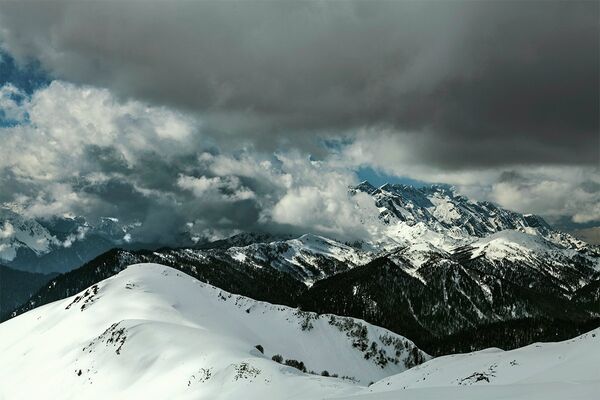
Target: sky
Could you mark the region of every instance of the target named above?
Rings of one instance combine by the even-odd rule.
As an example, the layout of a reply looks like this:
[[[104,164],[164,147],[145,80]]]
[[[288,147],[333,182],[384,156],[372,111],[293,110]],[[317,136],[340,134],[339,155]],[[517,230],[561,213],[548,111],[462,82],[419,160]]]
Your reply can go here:
[[[311,232],[341,236],[361,235],[359,218],[347,196],[347,187],[366,179],[377,185],[390,181],[411,184],[446,183],[473,199],[492,201],[511,210],[538,214],[566,229],[600,227],[599,2],[591,1],[312,2],[58,1],[48,2],[4,2],[0,6],[0,201],[38,218],[55,215],[112,216],[127,222],[143,222],[139,240],[173,243],[185,226],[210,239],[242,231]]]

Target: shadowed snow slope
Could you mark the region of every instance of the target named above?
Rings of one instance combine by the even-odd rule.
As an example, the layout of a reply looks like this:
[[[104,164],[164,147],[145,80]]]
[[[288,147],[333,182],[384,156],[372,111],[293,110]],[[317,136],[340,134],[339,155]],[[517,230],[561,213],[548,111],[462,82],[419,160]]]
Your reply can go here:
[[[54,398],[59,399],[133,399],[141,398],[164,399],[310,399],[355,393],[368,383],[403,371],[429,358],[408,340],[384,329],[350,318],[310,313],[287,307],[274,305],[231,294],[196,280],[174,269],[156,264],[137,264],[129,267],[117,275],[92,286],[75,296],[40,307],[0,325],[0,399]],[[303,372],[270,360],[277,353],[285,360],[301,361],[307,370],[350,377],[346,379],[329,378]],[[257,350],[256,345],[264,347],[264,354]]]

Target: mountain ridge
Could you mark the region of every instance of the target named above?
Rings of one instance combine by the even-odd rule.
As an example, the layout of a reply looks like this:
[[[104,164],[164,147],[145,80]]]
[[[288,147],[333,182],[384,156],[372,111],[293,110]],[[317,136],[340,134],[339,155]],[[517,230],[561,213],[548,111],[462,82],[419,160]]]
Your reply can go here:
[[[0,393],[11,398],[29,398],[43,391],[45,396],[66,398],[94,397],[117,395],[138,398],[144,393],[165,398],[220,398],[227,393],[228,398],[253,397],[253,391],[281,398],[294,385],[321,388],[352,389],[358,382],[362,385],[405,370],[430,358],[409,340],[384,329],[353,318],[317,314],[254,300],[198,281],[172,268],[157,264],[138,264],[129,266],[113,277],[103,280],[68,298],[43,306],[0,325],[0,346],[4,362],[0,364]],[[33,385],[24,384],[33,374],[46,383]],[[45,368],[46,374],[35,373],[37,368]],[[44,339],[43,350],[36,341]],[[326,378],[331,374],[345,379]],[[30,332],[24,341],[23,332]],[[303,398],[312,398],[298,391]]]
[[[357,400],[409,398],[422,399],[439,398],[469,400],[482,398],[523,400],[528,399],[593,398],[600,378],[597,372],[599,329],[592,330],[571,340],[553,343],[538,343],[510,351],[492,349],[431,359],[410,340],[364,321],[330,314],[323,315],[253,300],[198,281],[172,268],[156,264],[136,264],[125,267],[116,275],[92,285],[70,297],[38,308],[0,325],[0,348],[5,362],[0,364],[0,397],[14,398],[59,397],[64,399],[149,398],[206,399],[334,399]],[[32,376],[36,377],[36,385],[29,384]]]

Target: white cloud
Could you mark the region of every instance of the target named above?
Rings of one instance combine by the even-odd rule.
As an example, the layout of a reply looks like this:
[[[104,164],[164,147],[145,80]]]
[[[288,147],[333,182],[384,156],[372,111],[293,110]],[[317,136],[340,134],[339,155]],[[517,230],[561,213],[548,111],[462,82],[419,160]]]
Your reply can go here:
[[[82,193],[77,192],[71,185],[65,183],[55,182],[50,182],[39,192],[37,196],[33,198],[21,197],[20,202],[27,205],[25,212],[29,215],[35,217],[47,217],[57,215],[62,215],[69,214],[74,208],[83,209],[93,207],[94,199]]]
[[[205,176],[196,177],[180,175],[177,181],[178,186],[182,188],[190,191],[198,198],[207,201],[237,201],[255,199],[255,193],[251,190],[243,186],[237,176],[215,177],[209,178]]]
[[[29,115],[29,121],[16,126],[1,129],[4,142],[0,150],[0,167],[11,167],[17,175],[37,179],[57,180],[84,171],[87,163],[85,150],[87,146],[114,147],[127,163],[134,164],[138,161],[138,155],[145,151],[152,151],[167,156],[180,152],[188,146],[195,129],[195,121],[183,114],[160,107],[151,107],[136,101],[121,102],[110,94],[108,90],[89,87],[82,87],[59,81],[53,81],[48,87],[38,90],[18,107],[20,113]],[[12,91],[11,86],[4,86],[0,91]]]
[[[0,87],[0,117],[11,122],[19,122],[24,120],[27,114],[17,99],[23,99],[27,95],[10,83]]]
[[[272,212],[273,220],[278,223],[287,224],[319,233],[330,234],[344,238],[366,238],[368,234],[367,227],[363,225],[361,215],[365,210],[358,205],[359,198],[349,198],[347,186],[340,186],[332,187],[302,186],[288,191],[275,205]]]
[[[491,199],[508,208],[525,213],[534,213],[549,216],[570,216],[575,223],[600,222],[600,175],[598,170],[577,168],[546,168],[533,169],[519,174],[515,179],[502,181],[492,184],[490,195]]]
[[[291,187],[293,179],[292,174],[285,171],[285,162],[286,158],[282,155],[274,155],[275,160],[267,159],[256,152],[248,151],[240,157],[233,157],[225,155],[221,155],[213,156],[207,153],[200,156],[201,160],[209,163],[211,171],[218,175],[233,175],[253,178],[282,189]],[[296,152],[292,157],[300,157]],[[284,164],[282,169],[282,159]],[[275,162],[280,165],[276,166]]]
[[[53,81],[49,86],[41,88],[28,97],[23,93],[19,93],[23,98],[16,110],[10,111],[11,115],[28,116],[19,120],[17,125],[0,127],[2,142],[0,149],[0,178],[8,177],[19,186],[12,194],[29,214],[36,216],[59,215],[77,209],[79,213],[89,211],[99,203],[93,193],[87,193],[75,187],[84,178],[90,186],[105,183],[135,167],[140,173],[146,166],[146,154],[156,154],[155,160],[167,160],[193,149],[195,141],[199,139],[195,134],[198,124],[196,120],[179,112],[169,110],[163,107],[151,107],[141,102],[119,100],[107,90],[57,81]],[[156,195],[158,191],[144,186],[146,182],[136,182],[134,178],[130,183],[143,196]],[[8,84],[0,88],[1,107],[6,107],[7,95],[17,90]]]
[[[363,224],[365,215],[379,215],[371,198],[365,201],[366,194],[349,197],[348,192],[348,187],[357,183],[355,175],[350,170],[334,168],[326,162],[311,161],[306,158],[289,155],[279,155],[282,162],[282,170],[291,177],[291,185],[287,187],[284,193],[275,203],[270,211],[264,211],[274,222],[291,225],[318,233],[328,234],[344,238],[365,238],[369,236],[368,227]]]
[[[5,221],[3,226],[1,227],[0,228],[0,239],[5,239],[13,237],[15,233],[13,225],[9,222]]]

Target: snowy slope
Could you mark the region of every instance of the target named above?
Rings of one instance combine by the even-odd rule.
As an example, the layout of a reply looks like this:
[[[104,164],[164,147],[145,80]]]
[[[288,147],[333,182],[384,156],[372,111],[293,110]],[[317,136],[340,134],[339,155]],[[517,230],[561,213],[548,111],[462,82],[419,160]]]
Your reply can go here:
[[[527,261],[528,258],[536,256],[556,256],[574,254],[576,251],[569,249],[564,249],[538,235],[534,235],[512,230],[505,230],[488,236],[470,244],[473,249],[472,258],[484,256],[488,258],[497,260],[504,259]]]
[[[510,351],[490,349],[472,353],[439,357],[400,374],[382,380],[363,391],[362,395],[347,397],[353,399],[390,399],[394,398],[431,399],[435,398],[458,399],[596,399],[600,391],[600,328],[570,340],[556,343],[538,343]]]
[[[581,382],[575,383],[560,381],[548,383],[520,384],[489,386],[426,387],[417,389],[397,390],[392,390],[384,392],[363,393],[354,395],[343,395],[324,398],[342,400],[397,400],[401,399],[420,400],[524,400],[596,400],[600,389],[598,381],[592,382]]]
[[[137,264],[129,267],[117,275],[92,286],[76,296],[40,307],[0,325],[0,399],[60,398],[117,399],[145,398],[162,399],[266,399],[311,399],[354,393],[359,386],[402,371],[429,357],[417,349],[409,340],[356,319],[309,313],[233,295],[198,281],[174,269],[156,264]],[[308,371],[334,373],[351,379],[339,379],[304,373],[271,360],[274,354],[303,362]],[[256,349],[256,344],[264,347],[264,355]]]
[[[439,357],[396,376],[384,379],[371,387],[373,391],[384,391],[389,386],[409,388],[440,386],[501,385],[512,384],[550,382],[565,380],[575,382],[600,381],[600,328],[570,340],[553,343],[537,343],[510,351],[505,351],[493,348],[471,353]]]

